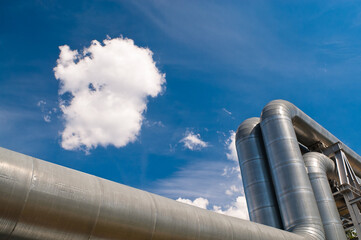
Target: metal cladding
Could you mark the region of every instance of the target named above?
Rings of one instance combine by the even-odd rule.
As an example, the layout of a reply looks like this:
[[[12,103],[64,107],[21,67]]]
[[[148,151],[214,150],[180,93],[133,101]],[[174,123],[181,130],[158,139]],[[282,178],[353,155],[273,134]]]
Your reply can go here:
[[[321,219],[313,191],[305,167],[303,159],[289,113],[283,108],[278,105],[267,105],[264,109],[262,113],[261,129],[265,147],[270,167],[281,216],[283,221],[284,229],[312,239],[320,240],[325,239],[324,232]]]
[[[274,227],[281,229],[283,228],[271,177],[263,145],[259,122],[259,118],[251,118],[244,121],[238,128],[236,135],[236,145],[239,161],[244,189],[250,218],[251,221]]]
[[[338,142],[342,145],[343,150],[351,164],[357,176],[361,178],[361,157],[346,145],[315,121],[290,102],[283,100],[273,100],[265,106],[262,112],[261,119],[265,119],[270,115],[281,115],[291,120],[299,142],[306,146],[310,148],[318,144],[322,144],[324,148]]]
[[[346,240],[346,237],[335,202],[328,180],[328,178],[334,178],[335,172],[335,165],[333,161],[324,155],[320,153],[313,152],[309,152],[304,155],[303,156],[309,177],[315,196],[320,213],[323,225],[325,231],[326,239],[331,240]]]
[[[236,145],[251,220],[258,223],[251,222],[205,210],[93,176],[4,149],[0,147],[0,239],[21,240],[167,240],[346,240],[345,235],[330,187],[328,179],[340,179],[341,171],[335,174],[335,165],[332,160],[320,153],[310,152],[302,156],[299,143],[303,145],[303,153],[312,150],[335,155],[335,159],[346,166],[352,178],[356,178],[352,169],[361,177],[361,157],[351,150],[325,129],[292,104],[282,100],[275,100],[266,105],[260,118],[252,118],[243,122],[237,130]],[[348,205],[353,204],[351,214],[359,213],[356,199],[351,191],[344,199]],[[356,184],[347,186],[353,191],[361,194],[359,183],[356,179]],[[352,168],[345,157],[344,152],[350,161]]]
[[[263,225],[227,216],[195,207],[143,191],[126,186],[24,155],[0,148],[0,239],[28,240],[32,239],[47,240],[72,240],[91,239],[104,240],[108,239],[131,240],[204,240],[278,240],[299,240],[304,239],[298,235]]]

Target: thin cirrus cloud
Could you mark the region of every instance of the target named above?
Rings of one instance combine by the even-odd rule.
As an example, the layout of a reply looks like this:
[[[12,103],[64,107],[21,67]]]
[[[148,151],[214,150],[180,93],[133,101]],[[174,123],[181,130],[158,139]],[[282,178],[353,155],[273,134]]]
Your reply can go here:
[[[65,121],[65,127],[61,134],[62,140],[61,144],[64,149],[71,150],[82,149],[87,151],[98,146],[114,145],[116,147],[122,147],[136,140],[141,128],[144,119],[143,115],[147,108],[147,97],[157,97],[164,89],[165,77],[157,68],[153,58],[153,53],[149,49],[136,46],[133,40],[124,38],[107,38],[101,43],[95,40],[92,41],[91,45],[80,52],[70,49],[68,45],[60,46],[60,55],[54,70],[55,76],[60,82],[59,94],[63,97],[59,105]]]
[[[185,134],[184,138],[183,138],[179,141],[184,144],[184,147],[188,149],[193,151],[196,150],[200,150],[209,146],[209,144],[201,139],[201,138],[200,134],[196,134],[190,131],[187,131]]]
[[[220,213],[244,219],[249,219],[246,200],[245,200],[241,177],[237,159],[236,151],[234,141],[235,133],[231,130],[225,142],[225,157],[227,160],[223,161],[207,159],[206,161],[201,159],[193,162],[185,168],[181,169],[172,176],[166,179],[156,181],[156,189],[152,189],[153,192],[176,199],[180,202],[188,204]]]

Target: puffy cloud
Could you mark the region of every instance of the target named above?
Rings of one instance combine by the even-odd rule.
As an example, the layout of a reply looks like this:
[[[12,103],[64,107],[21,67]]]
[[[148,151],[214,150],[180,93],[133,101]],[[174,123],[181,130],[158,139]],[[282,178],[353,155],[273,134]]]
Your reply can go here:
[[[43,115],[43,120],[48,123],[50,123],[52,118],[52,115],[56,113],[57,111],[57,109],[55,108],[49,110],[49,106],[48,108],[47,103],[45,100],[41,100],[39,101],[38,101],[37,105],[40,109]]]
[[[238,158],[235,143],[235,137],[236,133],[234,131],[230,131],[230,137],[226,140],[227,148],[228,152],[226,153],[227,159],[237,162],[238,162]]]
[[[246,200],[244,196],[238,196],[235,201],[230,204],[230,205],[226,206],[225,210],[222,210],[222,207],[215,205],[213,205],[212,211],[222,214],[239,218],[244,219],[249,219],[249,217],[247,207]],[[184,203],[195,206],[200,208],[207,209],[209,203],[208,199],[207,199],[200,197],[194,200],[179,198],[176,201]]]
[[[42,100],[40,100],[39,102],[38,100],[37,106],[42,108],[45,104],[46,106],[46,101]]]
[[[246,200],[245,200],[241,177],[237,157],[235,145],[235,133],[231,131],[225,142],[225,156],[223,162],[218,159],[198,159],[187,166],[181,169],[170,177],[162,180],[157,181],[156,188],[151,191],[157,193],[177,200],[186,203],[193,205],[203,203],[202,207],[223,214],[244,219],[249,219]],[[202,201],[195,201],[202,198]],[[191,135],[196,135],[192,133]]]
[[[45,122],[49,122],[47,123],[51,122],[51,116],[49,115],[45,115],[43,118]]]
[[[200,134],[195,134],[192,132],[186,132],[185,137],[179,141],[183,143],[185,147],[193,151],[194,150],[199,150],[208,146],[208,143],[201,140]]]
[[[244,219],[249,219],[246,200],[244,196],[241,196],[237,197],[237,198],[235,202],[234,202],[224,210],[219,206],[213,206],[213,211],[223,214],[239,218]]]
[[[230,196],[235,195],[233,194],[238,193],[242,191],[242,188],[238,187],[235,185],[230,185],[232,186],[228,189],[227,189],[225,193]]]
[[[200,208],[207,209],[207,207],[209,203],[209,201],[207,199],[200,197],[198,198],[197,198],[193,201],[189,199],[178,198],[176,201],[184,203],[195,206]]]
[[[60,46],[60,53],[57,65],[54,69],[55,76],[60,82],[59,94],[63,97],[59,105],[65,121],[65,127],[62,133],[62,147],[69,150],[78,149],[88,150],[99,145],[103,146],[112,145],[120,147],[135,141],[140,131],[144,118],[143,113],[147,110],[147,97],[155,97],[162,92],[165,76],[158,70],[152,57],[153,53],[149,49],[136,46],[132,39],[118,38],[112,39],[108,38],[101,43],[94,40],[88,48],[84,48],[80,53],[76,50],[71,50],[68,45]]]

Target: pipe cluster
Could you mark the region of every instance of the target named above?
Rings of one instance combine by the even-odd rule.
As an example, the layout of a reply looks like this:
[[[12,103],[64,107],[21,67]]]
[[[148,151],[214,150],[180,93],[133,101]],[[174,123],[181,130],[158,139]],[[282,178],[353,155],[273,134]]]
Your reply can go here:
[[[275,100],[266,105],[262,112],[261,117],[248,119],[239,126],[236,136],[236,145],[250,217],[252,221],[288,231],[307,239],[322,240],[326,239],[333,240],[346,238],[328,180],[334,175],[335,169],[333,161],[321,153],[313,152],[302,154],[299,146],[299,142],[307,147],[320,142],[325,148],[339,140],[292,104],[282,100]],[[360,167],[359,156],[347,147],[348,155],[353,157],[353,164]]]
[[[335,167],[333,161],[319,153],[311,152],[302,156],[299,146],[300,141],[307,149],[319,142],[324,148],[340,141],[292,104],[281,99],[269,103],[263,110],[261,118],[252,118],[245,121],[239,126],[236,136],[236,144],[250,217],[253,222],[223,215],[181,203],[153,194],[24,155],[0,148],[0,239],[33,240],[91,240],[178,240],[303,240],[346,239],[327,178],[334,177]],[[346,146],[342,147],[356,173],[361,176],[361,158]]]

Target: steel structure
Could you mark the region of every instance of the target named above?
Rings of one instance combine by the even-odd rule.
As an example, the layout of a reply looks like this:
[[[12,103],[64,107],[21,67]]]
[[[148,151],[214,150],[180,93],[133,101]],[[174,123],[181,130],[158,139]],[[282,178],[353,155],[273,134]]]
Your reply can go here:
[[[39,239],[54,240],[86,239],[163,240],[167,239],[176,240],[269,240],[284,239],[301,240],[346,239],[345,229],[355,228],[360,236],[360,209],[361,193],[358,177],[361,177],[361,157],[291,103],[281,100],[269,102],[263,110],[260,118],[252,118],[245,121],[239,126],[236,136],[236,145],[251,222],[223,215],[181,203],[153,194],[83,173],[8,150],[0,148],[0,239],[29,240]]]

